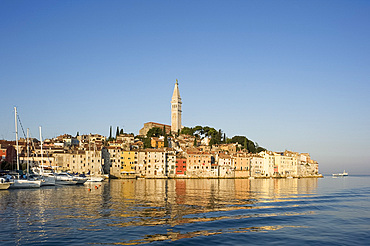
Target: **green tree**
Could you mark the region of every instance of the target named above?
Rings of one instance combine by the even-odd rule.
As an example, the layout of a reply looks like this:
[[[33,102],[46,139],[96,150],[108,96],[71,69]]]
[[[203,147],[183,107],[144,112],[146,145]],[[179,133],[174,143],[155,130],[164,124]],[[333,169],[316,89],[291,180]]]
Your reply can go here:
[[[164,147],[168,147],[168,139],[167,134],[165,128],[166,127],[163,127],[164,141]]]
[[[124,133],[123,129],[121,129],[119,134],[122,135],[120,134],[124,134]]]
[[[151,139],[149,138],[143,138],[144,148],[151,148]]]
[[[248,150],[248,140],[249,139],[245,138],[244,139],[243,147],[247,150]]]
[[[109,141],[111,141],[113,139],[112,136],[112,126],[110,126],[110,134],[108,140]]]
[[[154,127],[150,129],[147,133],[147,137],[149,138],[154,137],[158,137],[162,135],[163,133],[162,129],[158,127]]]
[[[248,151],[251,153],[256,153],[256,151],[255,144],[251,141],[249,139],[248,144]]]
[[[256,153],[259,153],[263,151],[266,151],[266,149],[262,147],[258,146],[256,149]]]
[[[193,135],[194,133],[194,129],[193,128],[185,127],[183,128],[182,128],[180,133],[182,134],[189,135]]]
[[[119,127],[117,125],[116,136],[116,140],[119,135]]]

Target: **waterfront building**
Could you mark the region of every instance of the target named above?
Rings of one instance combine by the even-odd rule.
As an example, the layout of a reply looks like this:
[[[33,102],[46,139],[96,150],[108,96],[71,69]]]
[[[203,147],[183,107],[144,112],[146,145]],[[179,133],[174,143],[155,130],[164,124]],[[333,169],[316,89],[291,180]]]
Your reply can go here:
[[[138,152],[136,151],[132,151],[122,150],[120,154],[120,176],[124,178],[136,178],[136,175],[135,168],[137,164]]]
[[[166,153],[164,150],[156,149],[147,149],[145,150],[146,170],[146,175],[144,175],[148,178],[162,178],[167,177],[166,174]]]
[[[250,169],[250,162],[251,158],[250,157],[247,153],[243,152],[239,152],[241,153],[236,153],[233,155],[234,159],[234,173],[235,178],[247,178],[251,176]]]
[[[261,175],[268,177],[272,177],[274,174],[275,160],[273,152],[269,151],[263,151],[258,154],[263,158],[262,169]]]
[[[187,167],[187,172],[189,176],[194,178],[205,177],[214,177],[215,174],[214,169],[218,167],[217,166],[215,162],[215,158],[211,153],[207,152],[186,151]]]
[[[183,177],[187,175],[187,159],[182,156],[178,155],[177,157],[176,155],[176,177]]]
[[[122,148],[118,147],[109,146],[106,148],[109,154],[110,166],[110,174],[112,177],[119,178],[121,175],[121,163],[120,159],[121,155],[120,156],[121,149]]]
[[[174,178],[176,176],[176,172],[177,168],[176,169],[177,163],[176,151],[171,150],[167,150],[169,151],[166,151],[166,164],[165,162],[166,167],[165,168],[166,172],[166,176],[170,178]]]
[[[234,178],[235,174],[234,170],[235,164],[235,160],[231,155],[227,154],[220,153],[217,157],[218,157],[218,171],[217,175],[215,172],[215,176],[217,176],[221,178]]]
[[[137,177],[145,177],[146,175],[147,164],[146,155],[146,151],[142,149],[138,150],[137,151],[137,162],[135,166],[135,172]]]
[[[280,152],[274,153],[275,161],[275,174],[282,177],[296,177],[298,172],[298,159],[297,157],[298,153],[291,152],[287,151],[283,152]]]
[[[47,163],[44,162],[44,166],[48,166],[51,165],[57,171],[67,171],[75,173],[84,174],[98,174],[98,175],[102,174],[103,165],[102,160],[101,151],[75,150],[74,151],[63,153],[54,153],[55,164],[53,166],[52,161],[54,159],[48,158]]]
[[[181,130],[182,126],[182,118],[181,120],[182,115],[182,111],[181,106],[182,108],[182,103],[179,90],[178,84],[178,80],[176,78],[176,82],[175,85],[171,102],[171,131],[175,133],[177,133]]]
[[[253,177],[265,177],[263,162],[263,157],[262,157],[257,154],[249,154],[250,162],[250,171],[251,169],[250,175]]]

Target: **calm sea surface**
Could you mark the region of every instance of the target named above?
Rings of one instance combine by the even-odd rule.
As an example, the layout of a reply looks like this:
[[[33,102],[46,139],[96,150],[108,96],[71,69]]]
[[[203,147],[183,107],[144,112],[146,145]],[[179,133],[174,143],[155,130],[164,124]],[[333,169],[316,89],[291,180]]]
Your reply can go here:
[[[284,245],[370,245],[370,176],[350,176],[345,178],[326,177],[321,179],[213,180],[114,180],[92,185],[44,187],[40,189],[18,190],[0,190],[0,245],[63,245],[110,244],[127,245],[145,244],[158,245],[170,244],[181,245],[263,245],[267,244]]]

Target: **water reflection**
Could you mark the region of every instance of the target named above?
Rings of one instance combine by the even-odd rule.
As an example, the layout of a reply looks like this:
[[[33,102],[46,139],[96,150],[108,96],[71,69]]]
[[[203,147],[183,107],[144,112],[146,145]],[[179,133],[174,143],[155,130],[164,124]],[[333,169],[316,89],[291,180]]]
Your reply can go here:
[[[91,184],[83,186],[65,186],[49,187],[33,190],[12,190],[0,192],[0,222],[5,224],[0,232],[0,237],[5,238],[5,242],[37,242],[46,244],[52,240],[68,240],[70,244],[77,238],[85,243],[139,244],[155,241],[168,240],[172,241],[187,238],[225,233],[244,233],[252,231],[261,231],[278,230],[282,228],[303,226],[286,219],[301,216],[309,216],[314,212],[303,202],[316,192],[318,179],[224,179],[220,180],[214,179],[172,180],[144,179],[142,180],[114,180],[97,184]]]

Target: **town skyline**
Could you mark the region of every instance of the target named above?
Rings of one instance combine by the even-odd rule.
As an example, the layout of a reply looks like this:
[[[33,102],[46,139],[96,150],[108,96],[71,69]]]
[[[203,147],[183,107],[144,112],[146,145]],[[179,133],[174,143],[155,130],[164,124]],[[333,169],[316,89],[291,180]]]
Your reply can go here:
[[[101,3],[93,1],[76,3],[52,2],[2,1],[0,5],[0,29],[3,38],[0,42],[0,76],[2,103],[0,110],[0,139],[15,140],[13,107],[17,106],[24,128],[30,128],[34,137],[38,137],[38,127],[42,126],[44,138],[51,138],[67,133],[72,135],[96,133],[108,136],[110,126],[123,128],[125,132],[137,134],[143,123],[151,121],[171,125],[170,102],[175,79],[179,80],[183,105],[182,125],[190,127],[207,125],[225,131],[228,137],[243,135],[272,151],[290,150],[309,153],[320,165],[320,173],[341,172],[344,168],[352,174],[369,174],[370,103],[368,93],[370,86],[368,66],[370,34],[368,30],[370,4],[366,2],[329,1],[324,3],[319,1],[301,2],[252,2],[236,1],[229,3],[220,1],[188,2],[175,2],[159,1],[155,3],[115,2]]]

